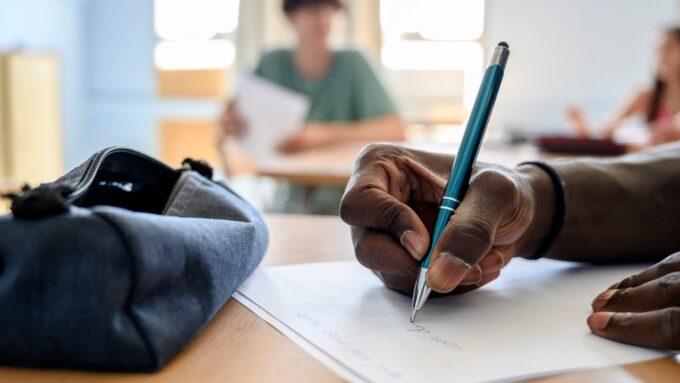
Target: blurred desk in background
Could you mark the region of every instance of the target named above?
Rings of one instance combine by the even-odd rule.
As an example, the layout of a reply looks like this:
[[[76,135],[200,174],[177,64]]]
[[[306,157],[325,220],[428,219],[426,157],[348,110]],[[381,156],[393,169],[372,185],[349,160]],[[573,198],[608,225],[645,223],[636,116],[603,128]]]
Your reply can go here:
[[[156,373],[116,373],[16,368],[12,367],[0,367],[0,382],[78,383],[129,382],[193,382],[342,382],[340,378],[321,362],[310,355],[296,344],[234,299],[230,299],[192,343],[162,370]],[[298,263],[343,261],[355,259],[348,226],[337,217],[290,215],[267,215],[265,219],[270,230],[270,245],[262,265],[277,265]],[[680,364],[672,357],[638,363],[570,373],[534,380],[545,383],[582,383],[612,381],[628,383],[639,382],[680,382]],[[553,357],[560,358],[560,350],[555,350]]]
[[[257,166],[259,175],[276,179],[308,187],[329,186],[345,186],[351,175],[357,155],[363,147],[369,144],[368,142],[349,142],[310,150],[299,154],[281,155],[271,159],[258,162]],[[533,146],[527,144],[514,146],[483,146],[479,156],[479,161],[498,164],[508,167],[512,167],[523,161],[552,159],[558,156],[541,152]],[[406,142],[401,144],[409,148],[426,151],[451,155],[455,154],[458,148],[457,144],[428,143],[424,142]]]
[[[299,153],[286,155],[281,155],[257,162],[258,175],[288,182],[309,187],[326,186],[345,186],[352,172],[355,158],[361,149],[369,143],[361,142],[352,142],[328,146]]]

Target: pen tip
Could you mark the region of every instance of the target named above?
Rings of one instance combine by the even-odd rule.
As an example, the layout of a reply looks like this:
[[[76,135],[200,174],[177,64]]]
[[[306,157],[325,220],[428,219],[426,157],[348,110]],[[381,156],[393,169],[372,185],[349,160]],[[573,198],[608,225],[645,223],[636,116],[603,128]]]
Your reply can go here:
[[[412,309],[410,317],[410,321],[411,323],[415,323],[415,319],[417,314],[417,310],[416,309]]]
[[[509,49],[509,44],[507,42],[503,41],[502,41],[498,43],[498,46],[501,46],[506,48]]]

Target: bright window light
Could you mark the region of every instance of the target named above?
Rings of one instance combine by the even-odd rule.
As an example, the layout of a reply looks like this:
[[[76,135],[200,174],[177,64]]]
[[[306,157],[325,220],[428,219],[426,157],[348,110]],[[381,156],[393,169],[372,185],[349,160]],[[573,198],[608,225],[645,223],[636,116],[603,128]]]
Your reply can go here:
[[[463,40],[475,40],[480,38],[483,32],[484,26],[484,8],[485,2],[482,0],[420,0],[420,10],[421,8],[419,27],[418,31],[423,38],[428,39]]]
[[[463,103],[466,110],[471,110],[482,77],[483,63],[483,48],[479,43],[473,42],[431,41],[418,41],[396,40],[386,42],[383,46],[381,53],[381,61],[386,68],[393,70],[440,70],[463,71],[464,78]]]
[[[413,33],[418,32],[419,22],[419,17],[414,17],[414,13],[419,9],[419,5],[413,0],[381,0],[380,5],[380,20],[381,28],[386,32],[390,34]]]
[[[193,40],[210,39],[220,33],[230,33],[238,27],[239,0],[154,0],[154,22],[156,34],[162,39],[169,40]]]
[[[154,53],[154,61],[157,68],[161,70],[193,70],[216,69],[226,69],[234,63],[236,51],[233,42],[226,40],[209,40],[207,41],[162,41],[157,44]]]
[[[465,70],[475,66],[483,67],[483,50],[480,44],[473,42],[427,41],[416,41],[402,40],[386,42],[382,48],[381,57],[383,63],[388,69],[403,70]]]
[[[381,0],[380,7],[380,19],[382,29],[389,35],[395,34],[418,33],[425,39],[440,40],[475,40],[481,37],[484,27],[484,16],[485,0]]]

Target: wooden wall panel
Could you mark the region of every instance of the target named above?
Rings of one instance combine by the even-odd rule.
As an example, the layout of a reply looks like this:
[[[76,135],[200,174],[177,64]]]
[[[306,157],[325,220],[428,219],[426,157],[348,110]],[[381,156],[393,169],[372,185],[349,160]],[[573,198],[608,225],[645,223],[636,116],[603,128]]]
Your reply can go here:
[[[213,70],[178,70],[174,71],[166,70],[157,70],[157,87],[159,97],[170,98],[170,97],[185,98],[211,98],[220,99],[224,97],[227,86],[226,82],[228,74],[226,70],[219,69]]]
[[[54,55],[31,53],[11,53],[2,58],[4,70],[2,89],[3,96],[2,137],[4,160],[2,177],[29,183],[33,185],[54,180],[64,172],[63,138],[61,108],[59,59]]]
[[[161,160],[173,167],[179,167],[183,159],[189,157],[206,161],[212,166],[218,168],[221,166],[218,152],[217,141],[218,126],[217,122],[208,120],[172,120],[168,119],[159,121],[159,151]]]
[[[7,80],[6,61],[7,61],[5,56],[0,55],[0,178],[4,177],[8,177],[9,170],[8,168],[9,154],[10,156],[9,140],[7,128],[7,90],[6,86]]]

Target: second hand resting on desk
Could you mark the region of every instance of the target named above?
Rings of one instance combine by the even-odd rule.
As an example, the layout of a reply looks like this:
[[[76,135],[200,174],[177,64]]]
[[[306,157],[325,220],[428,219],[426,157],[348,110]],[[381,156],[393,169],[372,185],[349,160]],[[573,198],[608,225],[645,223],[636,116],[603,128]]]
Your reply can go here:
[[[501,42],[495,48],[488,67],[486,71],[459,150],[454,162],[450,177],[444,192],[435,224],[429,253],[423,260],[413,293],[412,309],[409,321],[414,322],[418,312],[423,306],[431,291],[426,279],[431,260],[439,239],[446,225],[465,195],[470,178],[497,95],[499,90],[510,51],[507,43]]]

